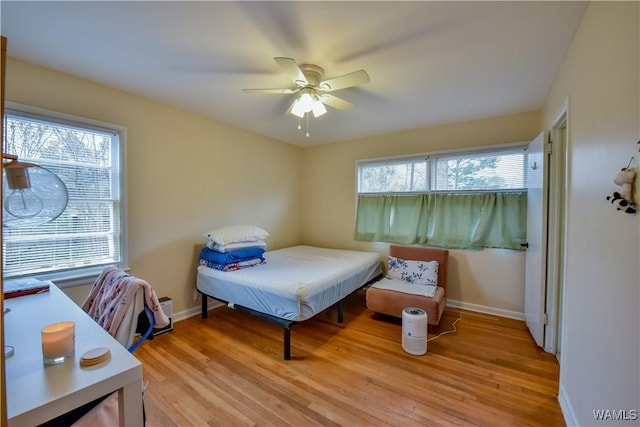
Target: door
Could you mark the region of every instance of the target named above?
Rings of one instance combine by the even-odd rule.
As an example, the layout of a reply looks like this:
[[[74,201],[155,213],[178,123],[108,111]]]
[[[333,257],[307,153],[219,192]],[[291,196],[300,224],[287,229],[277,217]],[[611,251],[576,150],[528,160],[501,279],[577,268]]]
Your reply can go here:
[[[543,132],[534,139],[528,146],[527,173],[527,240],[528,246],[526,251],[525,274],[525,321],[537,345],[544,348],[545,324],[546,273],[547,217],[547,156],[545,148],[545,136]]]

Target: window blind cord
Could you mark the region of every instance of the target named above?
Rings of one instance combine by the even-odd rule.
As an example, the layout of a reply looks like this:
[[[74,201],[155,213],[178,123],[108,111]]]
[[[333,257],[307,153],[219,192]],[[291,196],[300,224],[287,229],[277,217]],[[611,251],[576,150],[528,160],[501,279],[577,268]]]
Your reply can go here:
[[[462,316],[462,314],[460,311],[457,319],[453,322],[452,327],[454,329],[447,331],[445,331],[434,337],[427,339],[427,342],[434,340],[442,336],[447,334],[457,332],[456,323],[461,320]]]

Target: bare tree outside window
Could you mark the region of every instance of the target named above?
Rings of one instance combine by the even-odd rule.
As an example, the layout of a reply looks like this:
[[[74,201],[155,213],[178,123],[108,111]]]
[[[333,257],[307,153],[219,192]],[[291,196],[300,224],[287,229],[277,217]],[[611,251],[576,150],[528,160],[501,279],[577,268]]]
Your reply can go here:
[[[397,192],[415,192],[427,190],[427,171],[426,160],[421,160],[412,162],[381,164],[377,164],[362,167],[360,171],[361,175],[359,180],[360,186],[359,192],[364,193]]]
[[[524,174],[524,166],[525,154],[522,149],[519,153],[505,153],[485,155],[444,156],[433,159],[433,170],[432,189],[438,191],[500,190],[525,189]]]
[[[358,165],[358,193],[393,193],[438,191],[443,192],[497,190],[521,190],[526,188],[525,175],[526,152],[522,148],[482,153],[461,153],[437,155],[422,159],[412,159],[364,163]]]

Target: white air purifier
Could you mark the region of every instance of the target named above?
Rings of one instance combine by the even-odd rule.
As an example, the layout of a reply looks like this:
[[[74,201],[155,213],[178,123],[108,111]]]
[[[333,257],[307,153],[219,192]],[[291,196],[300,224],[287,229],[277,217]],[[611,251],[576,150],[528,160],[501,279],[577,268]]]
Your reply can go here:
[[[421,309],[413,307],[406,307],[402,313],[402,347],[405,352],[414,355],[424,355],[427,351],[427,313]]]

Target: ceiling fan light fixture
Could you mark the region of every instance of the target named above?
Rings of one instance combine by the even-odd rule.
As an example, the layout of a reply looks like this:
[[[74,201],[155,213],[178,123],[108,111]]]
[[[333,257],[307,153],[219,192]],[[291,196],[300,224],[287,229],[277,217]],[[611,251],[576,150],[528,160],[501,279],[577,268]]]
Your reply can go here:
[[[306,112],[311,111],[315,102],[314,94],[315,95],[313,90],[309,88],[305,88],[301,90],[301,94],[298,100],[298,104],[300,104],[302,109]]]
[[[274,59],[295,84],[296,88],[264,89],[242,89],[246,93],[262,93],[271,94],[275,93],[292,94],[297,94],[286,113],[291,114],[299,118],[298,123],[298,130],[301,130],[300,120],[306,117],[307,127],[306,136],[309,136],[308,128],[311,114],[316,118],[328,113],[325,104],[338,110],[347,110],[353,108],[354,104],[338,97],[323,92],[333,92],[337,90],[348,88],[367,83],[371,80],[365,70],[361,70],[324,80],[324,69],[318,65],[310,64],[298,64],[294,59],[285,57],[274,57]]]
[[[327,112],[326,108],[322,102],[318,99],[314,104],[312,108],[312,111],[315,118],[317,118],[323,115]]]
[[[300,99],[296,99],[293,104],[291,110],[291,114],[292,114],[300,118],[303,118],[306,113],[306,112],[303,105],[300,101]]]

